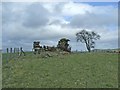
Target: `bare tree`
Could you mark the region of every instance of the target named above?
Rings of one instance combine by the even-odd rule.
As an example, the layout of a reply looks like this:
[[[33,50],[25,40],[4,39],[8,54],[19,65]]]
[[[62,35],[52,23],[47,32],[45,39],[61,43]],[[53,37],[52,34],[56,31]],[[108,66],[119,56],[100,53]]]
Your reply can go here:
[[[84,30],[81,31],[77,33],[76,34],[77,43],[79,41],[83,43],[85,43],[86,47],[89,52],[91,52],[91,48],[94,48],[95,46],[95,40],[96,40],[100,39],[100,35],[99,35],[96,33],[92,31],[91,32]]]

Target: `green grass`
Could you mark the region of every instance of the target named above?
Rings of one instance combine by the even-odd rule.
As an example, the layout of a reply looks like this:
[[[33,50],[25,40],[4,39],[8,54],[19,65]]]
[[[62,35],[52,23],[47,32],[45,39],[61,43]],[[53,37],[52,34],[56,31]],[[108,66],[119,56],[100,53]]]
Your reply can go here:
[[[27,56],[23,56],[18,59],[13,60],[9,60],[9,62],[6,62],[5,57],[6,59],[6,54],[3,54],[3,76],[3,88],[9,88],[7,87],[16,88],[117,88],[118,86],[118,55],[113,53],[78,53],[66,55],[57,55],[59,56],[52,54],[55,56],[51,57],[43,58],[39,55],[33,55],[32,53],[28,53]]]

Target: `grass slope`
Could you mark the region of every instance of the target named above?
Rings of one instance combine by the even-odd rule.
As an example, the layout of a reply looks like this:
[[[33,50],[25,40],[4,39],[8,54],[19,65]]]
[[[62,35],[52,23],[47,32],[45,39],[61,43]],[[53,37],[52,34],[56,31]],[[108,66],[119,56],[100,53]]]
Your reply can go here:
[[[5,54],[3,56],[3,88],[9,88],[7,87],[18,88],[105,88],[118,87],[118,56],[117,54],[109,53],[78,53],[74,54],[64,55],[55,56],[47,58],[42,58],[38,55],[36,55],[36,56],[30,53],[26,55],[28,56],[23,57],[25,56],[20,57],[19,60],[10,60],[6,65],[6,60],[4,60]]]

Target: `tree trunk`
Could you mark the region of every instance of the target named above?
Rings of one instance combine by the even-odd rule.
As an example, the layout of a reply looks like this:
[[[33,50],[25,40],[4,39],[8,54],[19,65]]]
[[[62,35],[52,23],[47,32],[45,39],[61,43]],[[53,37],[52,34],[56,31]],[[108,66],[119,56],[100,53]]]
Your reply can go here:
[[[91,50],[92,49],[88,48],[88,52],[91,52]]]
[[[91,52],[91,49],[89,45],[87,43],[86,45],[88,52]]]

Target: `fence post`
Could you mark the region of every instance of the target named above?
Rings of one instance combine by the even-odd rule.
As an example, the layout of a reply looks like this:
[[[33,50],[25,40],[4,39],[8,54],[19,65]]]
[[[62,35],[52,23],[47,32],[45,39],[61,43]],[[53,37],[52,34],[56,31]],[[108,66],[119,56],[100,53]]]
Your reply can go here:
[[[12,53],[12,48],[10,48],[10,53]]]
[[[9,56],[9,48],[5,49],[7,50],[7,55],[6,60],[8,61],[6,61],[8,64]]]
[[[7,55],[9,53],[9,49],[7,47]]]
[[[17,48],[18,56],[19,54],[19,48]]]
[[[14,48],[14,53],[16,53],[16,48]]]

